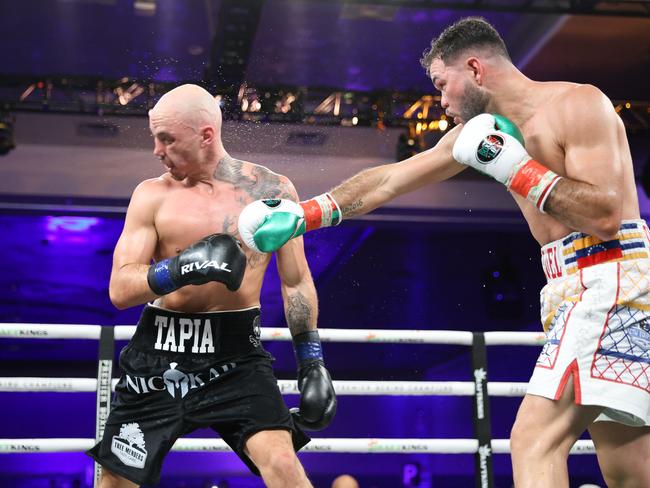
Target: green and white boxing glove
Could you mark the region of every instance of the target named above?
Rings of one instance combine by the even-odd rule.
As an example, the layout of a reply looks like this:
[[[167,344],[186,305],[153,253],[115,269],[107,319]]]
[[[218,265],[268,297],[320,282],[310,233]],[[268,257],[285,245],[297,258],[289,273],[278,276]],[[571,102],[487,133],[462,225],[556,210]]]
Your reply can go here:
[[[238,227],[242,241],[251,249],[261,253],[274,252],[291,239],[303,235],[305,232],[323,227],[338,225],[342,219],[342,214],[338,205],[328,192],[308,200],[297,203],[284,199],[271,199],[254,201],[245,207],[239,216]]]
[[[482,114],[471,119],[465,124],[453,146],[453,157],[460,163],[470,166],[504,184],[509,190],[522,196],[533,203],[540,211],[544,212],[544,205],[551,191],[561,177],[531,157],[524,147],[523,137],[516,126],[508,119],[500,115]]]

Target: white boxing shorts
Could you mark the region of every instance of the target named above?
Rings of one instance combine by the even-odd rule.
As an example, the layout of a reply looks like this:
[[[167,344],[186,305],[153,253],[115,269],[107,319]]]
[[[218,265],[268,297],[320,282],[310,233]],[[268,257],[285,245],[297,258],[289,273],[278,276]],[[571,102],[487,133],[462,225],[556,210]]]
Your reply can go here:
[[[559,399],[570,378],[572,378],[576,404],[606,407],[596,421],[614,421],[633,426],[650,425],[650,233],[644,220],[628,220],[623,222],[616,239],[604,242],[592,236],[577,232],[542,247],[542,262],[548,282],[541,292],[541,318],[546,334],[546,340],[528,387],[527,393],[553,399]]]

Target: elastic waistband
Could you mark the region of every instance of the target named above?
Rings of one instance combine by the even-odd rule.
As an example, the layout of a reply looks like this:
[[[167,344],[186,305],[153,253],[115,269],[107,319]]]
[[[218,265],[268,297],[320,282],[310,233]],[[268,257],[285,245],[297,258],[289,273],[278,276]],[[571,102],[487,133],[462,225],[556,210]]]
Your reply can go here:
[[[238,311],[195,313],[176,312],[148,305],[143,310],[134,335],[131,340],[130,344],[140,350],[162,353],[197,355],[211,355],[213,359],[252,352],[259,343],[260,331],[260,308],[254,308]]]
[[[650,232],[645,220],[624,220],[614,240],[604,241],[584,233],[574,232],[563,238],[545,245],[541,249],[542,266],[548,282],[575,273],[581,269],[607,262],[646,258],[650,257]]]

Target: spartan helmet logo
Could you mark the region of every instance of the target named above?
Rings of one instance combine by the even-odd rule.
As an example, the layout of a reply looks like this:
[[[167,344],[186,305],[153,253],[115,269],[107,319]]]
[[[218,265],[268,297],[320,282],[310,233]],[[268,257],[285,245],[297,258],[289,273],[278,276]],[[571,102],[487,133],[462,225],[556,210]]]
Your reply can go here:
[[[181,398],[182,398],[186,395],[189,389],[189,379],[187,375],[181,371],[176,369],[177,363],[173,362],[170,365],[170,369],[164,372],[163,379],[167,390],[172,397],[176,398],[176,390],[180,388]]]

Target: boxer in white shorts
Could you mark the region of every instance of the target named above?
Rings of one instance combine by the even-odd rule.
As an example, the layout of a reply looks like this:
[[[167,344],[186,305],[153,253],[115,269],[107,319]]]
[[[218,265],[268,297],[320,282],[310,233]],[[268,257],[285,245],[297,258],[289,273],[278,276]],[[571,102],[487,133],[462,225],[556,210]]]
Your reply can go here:
[[[633,426],[650,425],[650,411],[648,404],[650,365],[650,267],[648,228],[643,220],[624,220],[616,238],[606,242],[577,232],[542,247],[542,263],[548,283],[541,292],[541,319],[547,334],[546,343],[538,359],[526,393],[559,400],[571,378],[576,402],[582,405],[595,405],[605,407],[596,420],[610,420]]]
[[[276,250],[290,239],[320,227],[338,224],[344,218],[365,214],[399,196],[429,184],[447,180],[470,166],[502,183],[514,198],[540,247],[558,258],[543,296],[544,318],[550,337],[519,410],[510,438],[516,488],[569,487],[567,459],[571,447],[587,428],[595,444],[600,468],[609,487],[650,487],[650,428],[647,413],[650,406],[650,388],[646,371],[649,347],[645,318],[647,308],[647,240],[626,234],[639,234],[640,216],[632,159],[623,123],[608,98],[594,86],[559,81],[541,82],[529,79],[514,65],[498,32],[482,18],[464,18],[442,31],[420,61],[441,95],[441,106],[456,124],[434,147],[401,162],[370,167],[326,193],[298,203],[284,200],[252,202],[240,213],[239,233],[250,248],[266,252]],[[583,233],[571,246],[563,243]],[[637,223],[631,231],[625,225]]]

